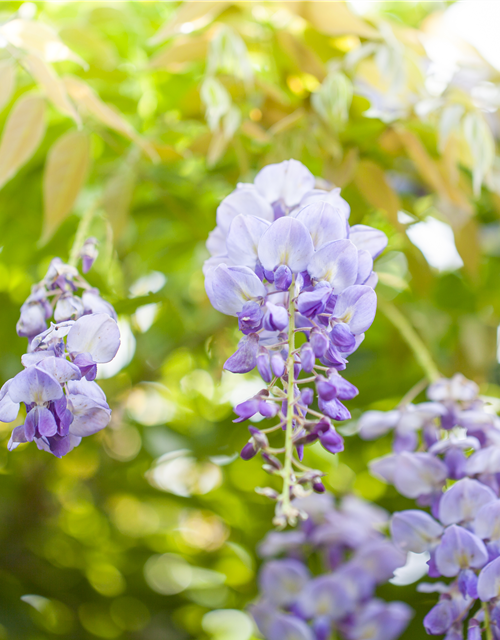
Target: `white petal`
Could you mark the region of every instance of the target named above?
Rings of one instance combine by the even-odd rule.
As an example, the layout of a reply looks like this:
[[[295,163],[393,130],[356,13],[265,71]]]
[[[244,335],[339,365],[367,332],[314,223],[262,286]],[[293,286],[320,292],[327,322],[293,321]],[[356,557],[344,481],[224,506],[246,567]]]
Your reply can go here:
[[[117,324],[109,315],[101,313],[88,315],[82,317],[76,321],[67,336],[67,348],[70,353],[90,353],[94,361],[98,363],[103,363],[111,361],[116,354],[120,344],[120,332]]]

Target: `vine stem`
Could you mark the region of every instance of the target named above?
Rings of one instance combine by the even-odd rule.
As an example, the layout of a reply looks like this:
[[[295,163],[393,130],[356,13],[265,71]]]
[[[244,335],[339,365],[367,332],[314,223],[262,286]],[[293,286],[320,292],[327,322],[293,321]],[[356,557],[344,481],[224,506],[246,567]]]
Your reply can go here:
[[[379,306],[381,310],[391,323],[395,326],[414,354],[417,361],[424,372],[429,382],[433,382],[439,379],[441,375],[429,351],[423,341],[412,326],[408,320],[394,304],[379,299]]]
[[[292,483],[292,477],[293,469],[292,465],[293,453],[293,426],[294,404],[294,363],[295,337],[295,308],[293,294],[295,283],[293,279],[289,289],[289,327],[288,331],[289,353],[286,366],[288,382],[287,383],[287,412],[285,442],[285,450],[283,476],[282,506],[284,515],[288,519],[291,510],[290,495],[290,490]]]
[[[486,636],[486,640],[494,640],[490,622],[490,618],[489,614],[488,605],[487,603],[483,603],[484,619],[484,624]]]
[[[69,261],[69,265],[73,267],[77,265],[80,253],[86,239],[87,239],[91,223],[100,203],[99,199],[96,199],[86,210],[79,223],[75,237],[70,253]]]

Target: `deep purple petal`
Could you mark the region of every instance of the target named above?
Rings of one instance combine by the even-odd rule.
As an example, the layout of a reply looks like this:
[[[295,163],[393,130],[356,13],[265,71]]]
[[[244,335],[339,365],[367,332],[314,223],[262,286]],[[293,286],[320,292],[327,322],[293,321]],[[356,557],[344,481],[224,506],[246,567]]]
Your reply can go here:
[[[246,373],[252,370],[257,364],[257,357],[259,338],[258,334],[250,334],[242,339],[238,345],[238,349],[224,364],[224,369],[225,369],[234,373]]]

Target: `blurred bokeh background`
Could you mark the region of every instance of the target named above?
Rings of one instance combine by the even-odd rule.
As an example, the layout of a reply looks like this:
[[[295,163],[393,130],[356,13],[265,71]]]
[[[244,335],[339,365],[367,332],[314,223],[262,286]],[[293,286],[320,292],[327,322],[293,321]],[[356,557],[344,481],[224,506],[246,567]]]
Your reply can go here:
[[[81,220],[100,242],[100,255],[88,278],[118,310],[123,343],[116,360],[100,369],[100,379],[114,412],[111,426],[59,460],[27,444],[8,454],[6,445],[13,425],[2,425],[0,453],[0,640],[26,640],[118,638],[138,640],[248,640],[256,634],[244,608],[256,595],[257,544],[270,527],[273,505],[253,491],[268,480],[256,459],[244,463],[236,457],[248,436],[245,426],[232,424],[232,407],[262,387],[257,376],[222,373],[222,365],[237,343],[235,321],[212,310],[205,294],[201,266],[207,254],[204,244],[221,199],[266,164],[296,157],[326,184],[338,185],[351,207],[351,224],[364,223],[384,230],[390,245],[377,263],[379,299],[397,308],[423,340],[444,375],[459,371],[480,383],[484,395],[500,397],[497,333],[500,317],[500,160],[499,155],[500,58],[497,41],[500,10],[497,2],[355,2],[1,2],[0,11],[0,382],[17,374],[26,345],[14,332],[19,308],[54,256],[67,259]],[[355,434],[355,418],[366,408],[390,409],[424,376],[411,350],[381,310],[363,345],[350,359],[348,378],[361,392],[350,405],[354,419],[343,431]],[[392,511],[412,504],[367,473],[367,461],[390,450],[389,439],[367,444],[352,434],[339,457],[310,447],[308,463],[327,472],[326,485],[338,497],[351,491]],[[425,638],[421,620],[435,596],[417,593],[413,584],[384,586],[382,596],[409,601],[418,613],[403,638]]]

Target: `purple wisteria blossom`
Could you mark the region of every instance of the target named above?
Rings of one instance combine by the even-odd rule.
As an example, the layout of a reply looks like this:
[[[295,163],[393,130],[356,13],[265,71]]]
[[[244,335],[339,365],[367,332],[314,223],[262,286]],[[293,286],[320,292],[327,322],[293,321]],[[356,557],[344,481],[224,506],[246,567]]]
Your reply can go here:
[[[17,418],[22,405],[26,413],[23,424],[14,428],[8,446],[11,451],[21,444],[34,441],[39,449],[47,451],[60,458],[80,443],[82,437],[94,434],[108,425],[111,413],[104,393],[94,380],[97,373],[97,364],[111,361],[117,353],[120,343],[120,334],[114,309],[100,297],[99,292],[88,285],[75,268],[56,258],[51,263],[44,279],[34,287],[31,294],[21,308],[21,316],[17,326],[18,335],[28,338],[28,352],[20,358],[25,369],[5,383],[0,391],[0,422],[13,422]],[[82,255],[87,272],[95,255],[95,241],[91,239],[85,245]]]
[[[372,462],[371,469],[374,474],[395,486],[402,495],[415,499],[420,507],[430,507],[430,513],[422,509],[412,509],[393,514],[390,527],[393,541],[404,552],[429,553],[429,577],[450,579],[449,583],[423,584],[420,590],[440,592],[439,602],[429,611],[424,621],[425,630],[432,635],[446,635],[447,640],[463,639],[466,624],[468,640],[479,640],[483,637],[500,640],[500,420],[486,400],[481,398],[476,384],[457,373],[452,379],[439,379],[427,388],[428,403],[402,405],[388,412],[369,411],[359,419],[359,434],[366,439],[376,438],[392,430],[394,434],[393,453]]]
[[[388,513],[353,496],[346,496],[337,507],[331,495],[325,493],[295,500],[293,506],[309,515],[308,519],[295,531],[269,533],[260,546],[260,555],[266,559],[259,576],[260,598],[251,607],[251,612],[260,631],[267,640],[327,640],[333,637],[349,640],[396,640],[405,629],[412,615],[411,609],[402,602],[387,602],[375,597],[376,588],[392,577],[394,570],[404,564],[406,556],[379,531],[388,521]]]
[[[253,184],[240,184],[217,208],[217,227],[209,236],[207,247],[211,255],[204,265],[206,291],[214,309],[237,318],[242,337],[237,350],[225,363],[225,369],[234,373],[246,373],[256,368],[267,386],[258,394],[235,409],[240,422],[259,412],[265,417],[278,417],[276,426],[262,430],[252,427],[250,442],[243,448],[242,457],[248,459],[260,452],[264,458],[266,471],[283,477],[283,490],[280,496],[270,489],[265,493],[277,499],[275,524],[280,527],[295,523],[300,514],[291,504],[292,499],[310,491],[322,492],[321,474],[302,465],[303,447],[317,441],[327,450],[335,454],[343,449],[343,441],[332,422],[350,419],[350,413],[343,403],[356,395],[358,391],[339,374],[347,367],[349,357],[360,345],[375,316],[377,300],[374,290],[377,280],[372,261],[385,249],[388,240],[382,232],[364,225],[348,225],[350,209],[337,188],[330,191],[316,188],[316,179],[304,165],[294,160],[267,166],[258,173]],[[285,447],[270,447],[268,434],[285,430]],[[299,385],[315,382],[314,388]],[[284,463],[277,457],[283,453]]]

